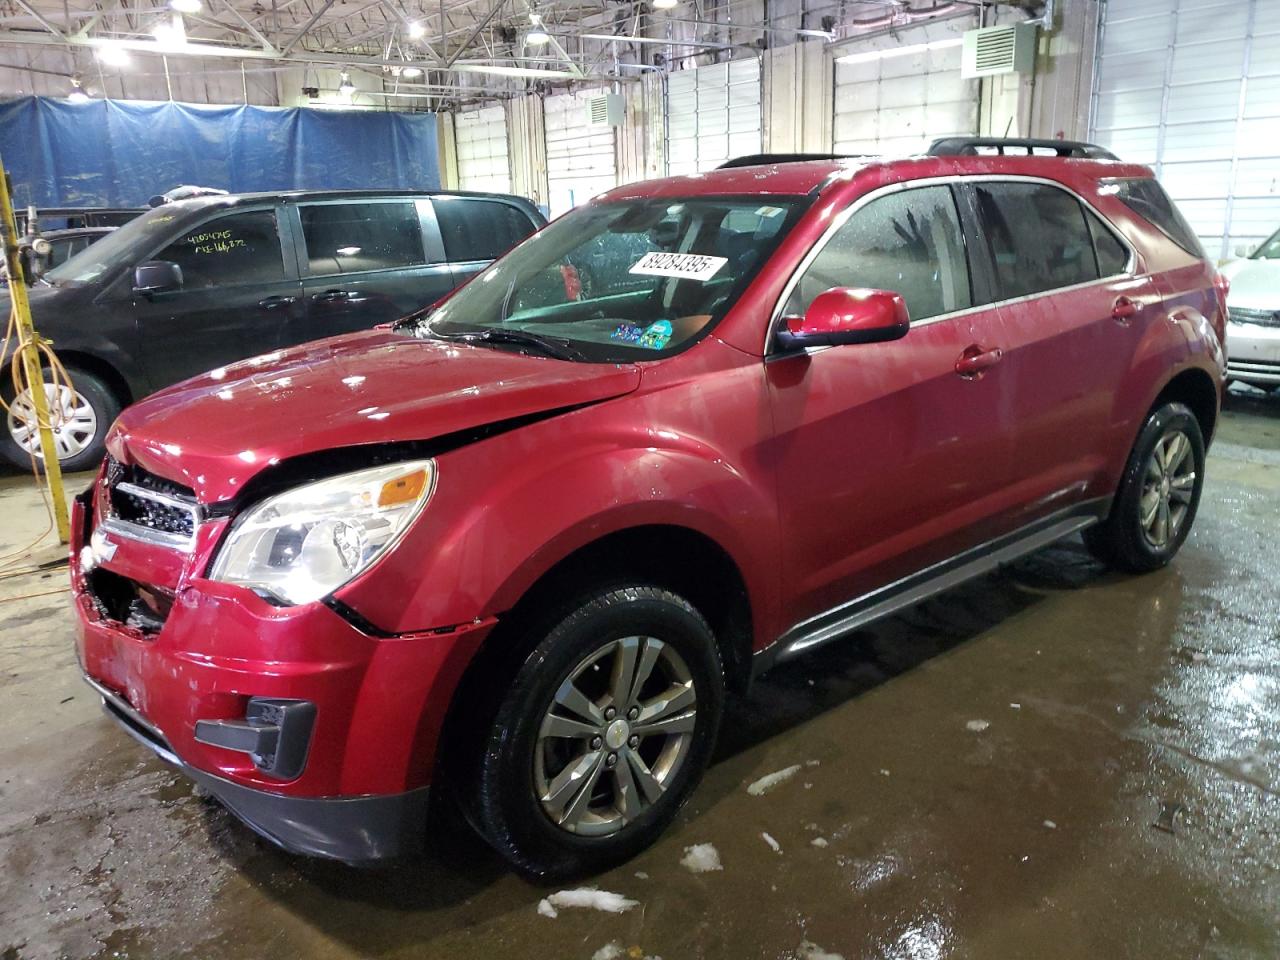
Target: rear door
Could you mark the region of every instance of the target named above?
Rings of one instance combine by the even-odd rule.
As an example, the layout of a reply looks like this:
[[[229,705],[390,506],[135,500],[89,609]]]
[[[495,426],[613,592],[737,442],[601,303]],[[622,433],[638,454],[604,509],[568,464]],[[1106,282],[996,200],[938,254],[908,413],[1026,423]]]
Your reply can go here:
[[[797,598],[789,619],[802,621],[1001,534],[1012,441],[1012,400],[1001,363],[967,372],[962,357],[997,358],[1005,340],[998,308],[982,306],[987,294],[970,276],[963,233],[952,188],[938,184],[893,190],[859,203],[801,271],[782,314],[801,314],[818,294],[833,287],[865,287],[894,291],[904,296],[913,323],[906,337],[893,342],[825,348],[767,358],[766,375],[773,400],[779,511],[785,537],[785,594]]]
[[[454,287],[453,272],[443,253],[430,201],[424,198],[394,197],[301,202],[295,207],[305,311],[288,329],[288,342],[297,343],[369,328],[401,317],[439,300]]]
[[[291,247],[283,248],[275,206],[221,213],[201,223],[147,259],[172,261],[180,267],[184,282],[179,290],[146,297],[132,295],[142,354],[149,379],[155,389],[237,360],[280,347],[284,332],[299,308],[300,287]]]
[[[461,284],[482,270],[490,263],[532,234],[538,227],[521,207],[514,203],[495,198],[448,196],[438,196],[432,199],[446,255],[453,265],[455,283]]]
[[[1135,257],[1116,231],[1072,192],[1047,182],[1023,180],[989,180],[968,184],[994,278],[1006,337],[1003,367],[1014,395],[1016,435],[1012,465],[1014,490],[1024,520],[1105,492],[1117,430],[1131,428],[1113,416],[1117,395],[1146,325],[1162,311],[1158,294],[1150,278],[1134,275]],[[1125,450],[1134,438],[1125,437]]]

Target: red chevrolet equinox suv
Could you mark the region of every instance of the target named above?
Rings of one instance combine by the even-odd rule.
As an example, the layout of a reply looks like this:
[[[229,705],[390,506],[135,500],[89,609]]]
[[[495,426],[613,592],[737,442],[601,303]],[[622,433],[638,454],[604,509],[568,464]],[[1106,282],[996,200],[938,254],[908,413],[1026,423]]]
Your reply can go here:
[[[559,877],[614,865],[654,841],[695,787],[711,756],[725,699],[765,669],[1075,532],[1105,564],[1145,572],[1170,562],[1195,518],[1224,377],[1224,285],[1151,172],[1085,144],[958,140],[909,159],[749,157],[713,172],[621,186],[545,227],[442,302],[395,324],[252,358],[178,384],[125,410],[110,433],[99,479],[76,503],[73,578],[81,666],[109,712],[137,739],[203,786],[262,836],[291,851],[361,863],[413,852],[425,841],[428,789],[447,789],[485,839],[524,873]]]

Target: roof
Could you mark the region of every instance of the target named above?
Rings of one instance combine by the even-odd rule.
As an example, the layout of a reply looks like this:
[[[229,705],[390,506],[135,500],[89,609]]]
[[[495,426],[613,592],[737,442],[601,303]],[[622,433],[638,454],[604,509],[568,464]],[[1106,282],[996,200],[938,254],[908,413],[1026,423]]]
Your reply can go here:
[[[847,183],[864,171],[876,171],[878,180],[888,181],[950,176],[993,174],[1037,176],[1053,179],[1087,177],[1152,177],[1148,167],[1111,160],[1009,155],[950,155],[906,157],[866,157],[775,162],[754,166],[739,166],[621,186],[605,193],[598,199],[607,201],[699,195],[809,195],[839,183]]]
[[[296,190],[267,191],[199,196],[173,201],[162,206],[184,211],[191,211],[238,203],[283,200],[327,200],[394,197],[476,197],[514,201],[524,205],[530,205],[531,201],[516,195],[470,191],[426,190],[388,188],[382,189]]]

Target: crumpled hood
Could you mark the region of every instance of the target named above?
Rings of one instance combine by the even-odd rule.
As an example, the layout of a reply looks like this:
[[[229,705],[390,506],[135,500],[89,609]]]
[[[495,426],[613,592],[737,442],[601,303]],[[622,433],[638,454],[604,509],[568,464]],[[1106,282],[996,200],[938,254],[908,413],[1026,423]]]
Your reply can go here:
[[[641,374],[635,365],[579,363],[524,355],[507,350],[415,338],[380,328],[252,358],[175,385],[130,407],[119,417],[106,442],[110,455],[191,487],[204,504],[228,499],[264,467],[302,454],[355,445],[429,439],[509,419],[612,398],[636,389]]]

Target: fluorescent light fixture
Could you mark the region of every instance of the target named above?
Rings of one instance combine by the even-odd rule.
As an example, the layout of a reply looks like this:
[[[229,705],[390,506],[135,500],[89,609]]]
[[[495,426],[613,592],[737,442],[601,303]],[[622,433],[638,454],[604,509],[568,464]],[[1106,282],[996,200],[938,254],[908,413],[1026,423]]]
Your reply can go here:
[[[567,70],[547,70],[499,65],[463,64],[455,64],[452,70],[456,72],[482,73],[510,77],[532,78],[536,79],[579,78],[579,75]]]
[[[400,77],[407,79],[417,78],[422,76],[423,70],[419,67],[412,65],[406,65],[401,67],[399,73]]]
[[[349,75],[345,70],[341,74],[341,81],[337,91],[343,96],[350,97],[355,93],[356,89],[355,85],[351,81]]]
[[[420,39],[426,35],[426,28],[424,24],[418,21],[415,21],[408,24],[408,35],[413,39]]]
[[[169,0],[168,6],[175,11],[186,14],[193,14],[199,12],[203,6],[201,0]]]
[[[675,8],[678,4],[678,0],[652,0],[652,4],[653,8],[662,10]]]
[[[182,50],[186,45],[185,25],[181,15],[176,13],[167,21],[161,21],[152,28],[151,32],[162,50]]]
[[[923,53],[932,51],[961,46],[963,41],[961,37],[954,37],[924,43],[907,45],[878,50],[853,53],[835,58],[837,63],[852,63],[867,62],[896,57]]]
[[[127,49],[114,43],[105,42],[95,50],[98,61],[105,65],[116,67],[125,67],[131,64],[132,59]]]

